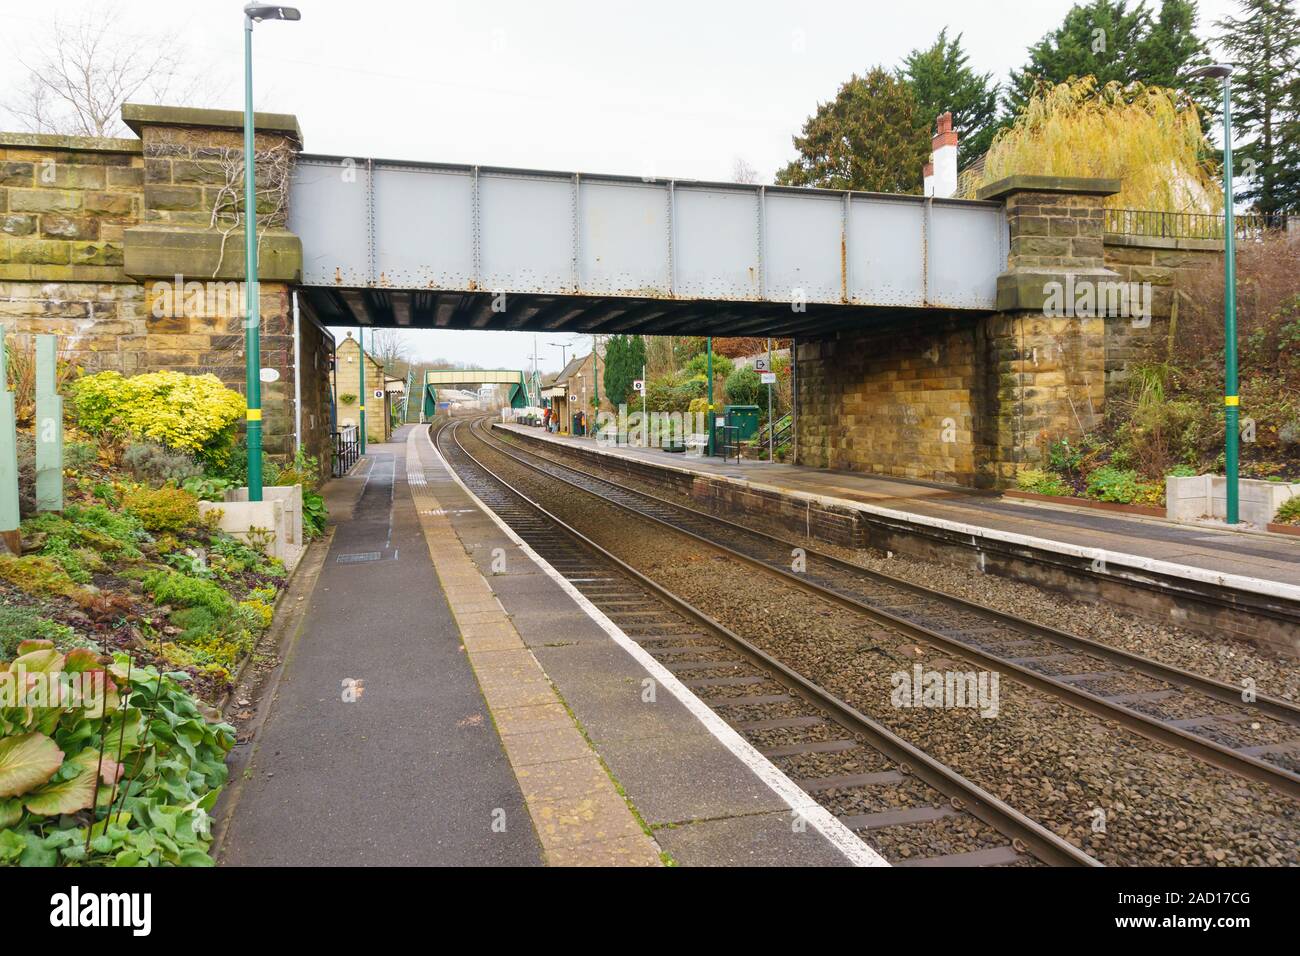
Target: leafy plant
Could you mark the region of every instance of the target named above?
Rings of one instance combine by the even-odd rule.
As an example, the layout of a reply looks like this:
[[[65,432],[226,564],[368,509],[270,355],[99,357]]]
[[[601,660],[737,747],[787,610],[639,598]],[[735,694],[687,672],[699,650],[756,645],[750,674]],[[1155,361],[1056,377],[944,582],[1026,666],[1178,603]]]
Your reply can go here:
[[[218,618],[230,613],[234,606],[233,601],[223,589],[210,581],[170,570],[159,570],[146,573],[141,581],[145,590],[157,603],[174,605],[185,608],[194,607],[204,607]]]
[[[1061,496],[1072,496],[1072,489],[1057,475],[1041,469],[1025,468],[1018,473],[1016,479],[1018,489],[1044,495]]]
[[[1279,508],[1273,519],[1273,523],[1287,525],[1300,525],[1300,496],[1293,496],[1285,501]]]
[[[55,646],[68,648],[75,647],[77,640],[76,633],[69,627],[51,620],[36,608],[21,606],[0,605],[0,659],[7,659],[15,654],[18,646],[25,641],[46,640]]]
[[[19,656],[0,669],[49,674],[78,673],[95,675],[103,692],[101,713],[83,705],[0,709],[0,865],[39,866],[103,864],[119,866],[210,866],[210,812],[228,775],[224,759],[234,743],[233,727],[206,722],[181,682],[190,680],[185,673],[160,674],[153,666],[141,667],[119,653],[108,663],[87,649],[61,654],[46,641],[27,641],[17,648]]]
[[[324,532],[328,519],[328,513],[323,496],[316,492],[304,490],[303,495],[303,515],[304,533],[306,537],[311,538],[319,537]]]
[[[229,479],[220,477],[210,477],[205,475],[188,478],[182,481],[181,486],[184,490],[198,499],[204,501],[220,502],[225,500],[225,491],[233,485]]]

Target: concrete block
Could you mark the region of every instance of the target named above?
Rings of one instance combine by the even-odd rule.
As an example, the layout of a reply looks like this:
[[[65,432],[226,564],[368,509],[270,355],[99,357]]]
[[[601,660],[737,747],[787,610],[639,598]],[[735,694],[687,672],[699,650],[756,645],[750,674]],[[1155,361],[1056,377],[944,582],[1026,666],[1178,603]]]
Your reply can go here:
[[[289,533],[286,511],[282,500],[266,499],[260,502],[234,501],[199,503],[200,517],[206,517],[210,512],[219,511],[218,528],[261,550],[270,557],[284,561],[288,555],[289,545]]]
[[[290,486],[268,486],[263,488],[264,501],[279,501],[284,507],[288,537],[286,545],[301,547],[303,543],[303,490],[301,484]],[[235,502],[247,502],[248,498],[247,486],[227,491],[227,500]]]
[[[1183,522],[1226,519],[1226,477],[1206,474],[1188,477],[1166,477],[1166,511],[1168,519]],[[1273,482],[1254,479],[1240,479],[1239,484],[1239,517],[1242,522],[1263,528],[1271,521],[1285,500],[1300,494],[1300,483]]]

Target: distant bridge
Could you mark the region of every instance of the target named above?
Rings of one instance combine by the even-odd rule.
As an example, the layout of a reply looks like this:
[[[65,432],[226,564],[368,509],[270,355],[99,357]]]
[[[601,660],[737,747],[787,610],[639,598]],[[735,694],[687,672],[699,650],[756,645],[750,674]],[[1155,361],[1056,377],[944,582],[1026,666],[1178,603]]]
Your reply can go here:
[[[476,390],[485,385],[507,386],[507,403],[514,408],[521,408],[536,403],[535,396],[531,396],[527,377],[523,371],[514,370],[444,369],[426,370],[425,375],[423,405],[426,419],[436,414],[438,389]]]
[[[997,275],[1007,267],[1008,230],[1002,203],[842,191],[305,155],[298,156],[291,189],[289,228],[302,239],[304,294],[312,311],[326,324],[596,333],[788,335],[859,326],[887,314],[916,310],[994,310]]]

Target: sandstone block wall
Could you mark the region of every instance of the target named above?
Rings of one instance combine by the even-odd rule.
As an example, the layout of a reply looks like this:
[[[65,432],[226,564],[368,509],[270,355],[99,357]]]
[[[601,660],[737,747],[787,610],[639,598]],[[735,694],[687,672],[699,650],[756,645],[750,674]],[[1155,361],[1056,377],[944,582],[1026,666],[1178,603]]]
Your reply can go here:
[[[28,134],[0,134],[0,324],[20,349],[29,334],[59,334],[61,357],[91,372],[112,369],[126,375],[160,369],[215,374],[230,387],[243,391],[245,289],[243,281],[242,182],[236,175],[241,138],[237,129],[213,124],[212,112],[139,109],[128,119],[141,139],[104,139]],[[279,129],[258,134],[259,212],[263,218],[260,295],[262,364],[281,373],[278,382],[263,384],[264,446],[272,455],[292,453],[295,392],[291,292],[297,240],[285,231],[284,177],[298,141],[292,131]],[[318,328],[303,322],[303,445],[328,468],[329,414],[328,359],[333,345]],[[172,115],[198,125],[167,125]]]
[[[977,318],[953,315],[886,329],[848,333],[797,342],[797,382],[799,409],[799,460],[801,464],[952,483],[973,484],[987,452],[982,435],[976,435],[976,422],[983,413],[981,392],[982,332]]]

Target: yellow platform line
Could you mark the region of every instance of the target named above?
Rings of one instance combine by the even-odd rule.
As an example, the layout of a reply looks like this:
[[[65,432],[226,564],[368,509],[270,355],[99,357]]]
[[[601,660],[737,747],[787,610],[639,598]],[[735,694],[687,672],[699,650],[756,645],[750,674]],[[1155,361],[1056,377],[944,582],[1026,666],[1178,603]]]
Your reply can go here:
[[[641,826],[529,648],[524,643],[489,584],[470,557],[450,522],[447,504],[439,500],[425,480],[418,451],[416,427],[407,438],[407,480],[437,576],[460,632],[461,640],[493,718],[509,762],[515,774],[548,865],[661,866],[660,848]]]

